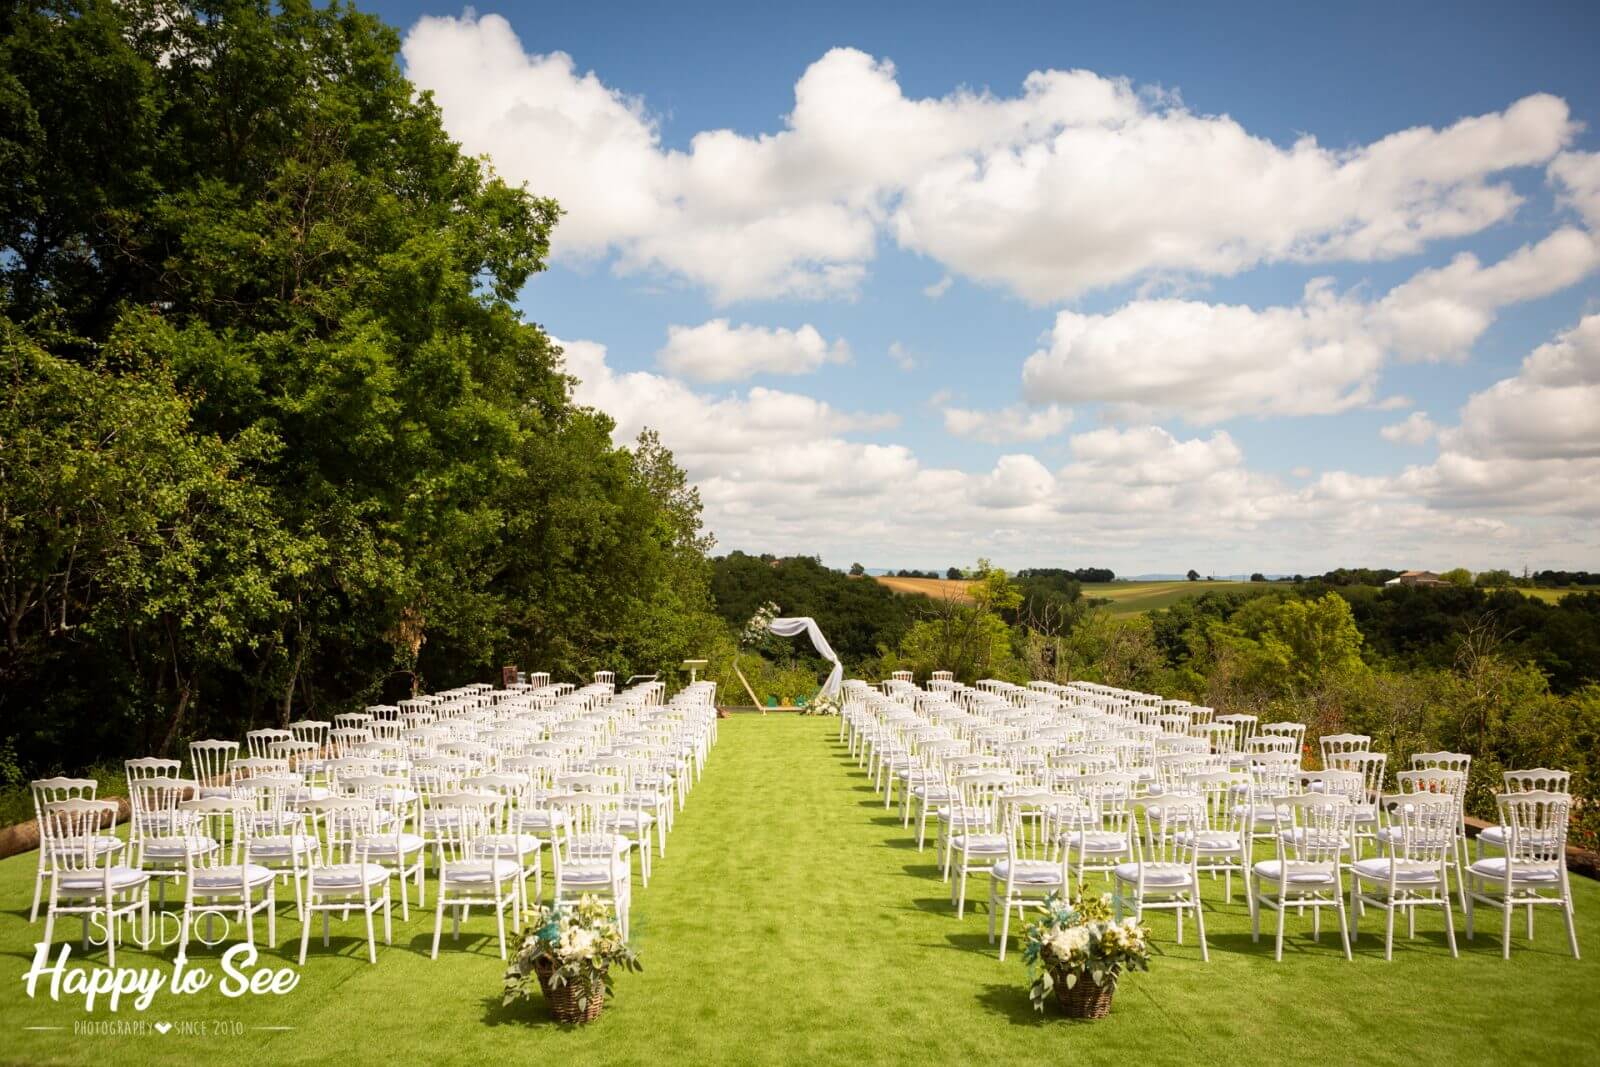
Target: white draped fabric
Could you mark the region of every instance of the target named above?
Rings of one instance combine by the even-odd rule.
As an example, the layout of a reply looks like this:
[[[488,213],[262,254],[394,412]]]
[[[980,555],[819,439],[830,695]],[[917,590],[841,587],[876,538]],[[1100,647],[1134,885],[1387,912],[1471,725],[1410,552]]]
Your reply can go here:
[[[804,633],[808,634],[818,654],[833,663],[833,667],[819,694],[826,697],[837,697],[841,690],[843,669],[841,662],[823,635],[815,620],[809,617],[774,618],[769,627],[772,633],[785,637],[793,637]]]

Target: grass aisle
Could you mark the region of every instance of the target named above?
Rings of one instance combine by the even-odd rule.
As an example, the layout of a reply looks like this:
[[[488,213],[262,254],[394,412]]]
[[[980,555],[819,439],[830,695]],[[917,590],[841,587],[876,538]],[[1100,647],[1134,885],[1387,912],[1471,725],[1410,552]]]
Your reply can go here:
[[[837,720],[743,716],[726,720],[702,782],[691,795],[648,890],[635,890],[635,939],[648,971],[619,977],[619,996],[596,1025],[572,1032],[548,1024],[542,1005],[502,1009],[492,921],[475,915],[458,946],[445,939],[438,962],[427,960],[432,915],[395,925],[396,943],[369,966],[353,925],[326,950],[314,943],[298,989],[282,998],[160,997],[149,1013],[96,1011],[96,1019],[241,1023],[241,1036],[154,1034],[126,1038],[73,1036],[81,1002],[28,1001],[19,988],[39,929],[25,923],[34,856],[0,863],[0,1063],[194,1063],[257,1055],[273,1063],[510,1062],[605,1064],[947,1063],[959,1060],[1195,1062],[1312,1057],[1400,1064],[1594,1060],[1593,1021],[1600,1010],[1600,886],[1582,879],[1577,886],[1583,962],[1570,960],[1558,916],[1543,914],[1531,949],[1519,936],[1511,962],[1501,961],[1496,938],[1481,935],[1453,962],[1444,948],[1442,918],[1425,916],[1415,942],[1398,941],[1395,962],[1385,965],[1371,919],[1354,963],[1344,962],[1330,934],[1317,946],[1294,921],[1284,963],[1273,964],[1269,945],[1251,946],[1244,907],[1208,890],[1212,961],[1201,965],[1194,945],[1174,946],[1170,914],[1151,921],[1164,956],[1123,984],[1111,1019],[1088,1026],[1032,1012],[1018,959],[996,960],[981,906],[956,923],[930,851],[921,854],[833,739]],[[281,917],[278,952],[264,954],[269,966],[291,960],[299,924]],[[169,964],[126,950],[122,966]],[[215,953],[190,954],[217,972]],[[66,1026],[67,1031],[26,1031],[37,1025]]]

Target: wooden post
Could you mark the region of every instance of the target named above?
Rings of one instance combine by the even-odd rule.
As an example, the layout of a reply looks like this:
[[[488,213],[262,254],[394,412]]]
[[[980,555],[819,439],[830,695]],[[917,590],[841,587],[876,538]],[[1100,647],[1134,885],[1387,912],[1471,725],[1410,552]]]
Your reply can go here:
[[[738,663],[738,657],[737,653],[733,662],[733,668],[735,673],[738,677],[751,700],[752,704],[760,708],[762,714],[766,715],[766,710],[754,693],[748,681],[739,668]]]

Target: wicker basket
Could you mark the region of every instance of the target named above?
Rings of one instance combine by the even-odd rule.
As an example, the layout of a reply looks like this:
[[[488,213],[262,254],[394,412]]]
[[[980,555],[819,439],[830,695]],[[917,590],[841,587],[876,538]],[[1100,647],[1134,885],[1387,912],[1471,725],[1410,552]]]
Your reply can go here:
[[[604,985],[596,981],[587,988],[587,1007],[579,1008],[579,997],[584,988],[577,983],[570,981],[564,983],[558,988],[552,988],[553,965],[545,960],[535,960],[534,970],[555,1019],[558,1023],[584,1025],[600,1017],[604,1007],[605,995]]]
[[[1115,987],[1109,982],[1097,986],[1089,976],[1081,975],[1072,987],[1068,989],[1065,972],[1054,974],[1054,989],[1058,1002],[1068,1017],[1092,1020],[1102,1019],[1109,1014]]]

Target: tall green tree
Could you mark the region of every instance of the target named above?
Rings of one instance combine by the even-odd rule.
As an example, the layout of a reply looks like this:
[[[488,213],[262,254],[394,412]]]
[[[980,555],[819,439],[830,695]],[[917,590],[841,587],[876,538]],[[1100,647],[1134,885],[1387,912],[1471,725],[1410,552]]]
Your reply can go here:
[[[479,676],[495,661],[513,660],[577,676],[598,666],[641,670],[680,658],[710,625],[698,499],[657,439],[618,449],[608,417],[573,406],[559,348],[513,304],[545,262],[559,206],[504,182],[447,138],[436,105],[401,76],[396,32],[345,3],[89,0],[77,4],[7,3],[0,56],[0,304],[29,391],[15,418],[87,435],[58,409],[73,389],[116,407],[128,393],[157,408],[117,448],[187,450],[171,472],[197,531],[181,541],[197,563],[150,549],[133,573],[187,575],[202,611],[125,595],[79,568],[63,579],[72,615],[118,615],[118,644],[101,628],[50,638],[59,655],[114,660],[129,679],[124,702],[161,705],[167,747],[196,731],[268,723]],[[6,715],[37,704],[50,673],[8,645]],[[77,515],[99,519],[115,486],[74,475],[44,479]],[[31,543],[20,585],[43,581],[54,557]],[[162,516],[188,514],[153,485],[136,505]],[[45,478],[37,450],[15,464],[18,480]],[[17,613],[21,630],[42,626],[43,608]],[[226,484],[203,485],[204,455]],[[27,536],[44,530],[27,504]],[[67,717],[92,714],[89,695]],[[151,621],[185,617],[177,630]]]

